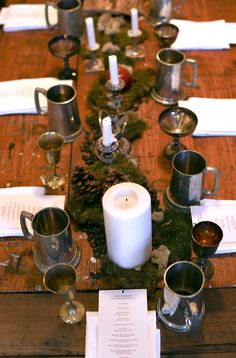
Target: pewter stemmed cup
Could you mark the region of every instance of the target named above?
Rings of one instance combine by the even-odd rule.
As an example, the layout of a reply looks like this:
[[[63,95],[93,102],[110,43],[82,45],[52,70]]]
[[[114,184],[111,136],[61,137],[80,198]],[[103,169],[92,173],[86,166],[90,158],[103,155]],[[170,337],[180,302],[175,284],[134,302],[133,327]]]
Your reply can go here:
[[[64,302],[61,306],[59,311],[59,315],[62,320],[66,323],[72,324],[80,322],[83,318],[85,313],[85,309],[82,303],[76,300],[76,295],[75,284],[77,276],[76,271],[71,265],[63,263],[59,263],[50,267],[46,272],[43,279],[44,284],[47,289],[51,292],[58,295],[62,298]]]
[[[48,46],[49,51],[51,52],[53,56],[63,59],[64,63],[64,67],[63,69],[59,71],[58,75],[59,79],[63,80],[66,79],[77,79],[77,70],[73,68],[70,67],[69,62],[69,57],[73,56],[74,55],[79,51],[80,47],[80,41],[76,36],[64,34],[65,35],[60,35],[53,38],[49,41]]]
[[[214,266],[211,261],[207,260],[210,256],[214,255],[223,237],[223,232],[220,226],[214,222],[208,221],[201,221],[194,226],[192,230],[192,244],[193,252],[198,256],[190,260],[199,266],[202,270],[204,274],[206,281],[213,277],[214,273]]]
[[[161,130],[167,134],[173,137],[173,141],[167,145],[164,149],[164,153],[167,158],[172,159],[176,153],[186,149],[185,145],[180,142],[180,137],[188,136],[194,131],[197,125],[198,121],[196,114],[190,110],[186,108],[182,107],[169,107],[161,112],[158,119]]]
[[[159,23],[155,26],[155,35],[159,43],[160,47],[170,47],[175,41],[178,35],[179,31],[178,27],[175,25],[171,23],[167,22]]]
[[[64,186],[66,182],[65,176],[61,174],[58,174],[57,169],[57,165],[60,161],[61,152],[61,148],[64,143],[64,138],[58,133],[49,131],[44,133],[39,137],[38,144],[40,148],[44,151],[46,158],[47,162],[52,166],[52,174],[49,176],[42,175],[40,178],[43,185],[49,188],[54,189],[58,189]]]

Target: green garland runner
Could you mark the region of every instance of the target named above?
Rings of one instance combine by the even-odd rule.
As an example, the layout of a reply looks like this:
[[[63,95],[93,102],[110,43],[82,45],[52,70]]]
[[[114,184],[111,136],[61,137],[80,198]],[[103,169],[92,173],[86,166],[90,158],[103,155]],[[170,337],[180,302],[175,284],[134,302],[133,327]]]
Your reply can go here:
[[[149,296],[153,295],[159,282],[163,277],[160,273],[158,266],[150,260],[139,270],[128,270],[118,267],[108,259],[101,201],[104,193],[109,187],[118,183],[128,181],[137,183],[145,187],[151,195],[152,213],[156,214],[161,212],[156,190],[149,182],[147,178],[131,160],[124,156],[119,154],[114,162],[108,165],[99,160],[95,153],[95,141],[101,135],[98,120],[98,111],[102,109],[110,113],[107,103],[105,84],[106,80],[105,74],[101,74],[95,82],[88,96],[88,101],[92,112],[87,116],[86,121],[90,129],[85,135],[85,140],[81,147],[82,157],[85,163],[83,166],[77,166],[72,175],[71,184],[72,192],[68,200],[67,209],[77,224],[79,230],[87,233],[87,239],[93,249],[94,257],[99,259],[100,267],[99,272],[89,274],[95,279],[102,277],[104,281],[114,282],[116,287],[123,288],[146,288]],[[157,249],[163,244],[170,252],[168,263],[188,259],[191,252],[191,225],[190,216],[167,210],[163,214],[163,220],[156,220],[153,215],[152,227],[153,231],[153,249]],[[129,111],[129,118],[125,133],[125,137],[131,142],[141,137],[148,125],[144,120],[137,118],[135,111],[143,100],[148,97],[155,81],[155,71],[151,69],[135,70],[132,75],[132,85],[123,95],[121,111]],[[124,27],[116,39],[122,50],[127,43],[126,27]],[[107,55],[103,55],[106,69],[107,67]],[[107,41],[103,34],[103,39],[99,38],[100,43]],[[120,64],[122,56],[120,51],[118,57]],[[147,37],[145,30],[141,41]],[[86,50],[82,54],[86,58]]]

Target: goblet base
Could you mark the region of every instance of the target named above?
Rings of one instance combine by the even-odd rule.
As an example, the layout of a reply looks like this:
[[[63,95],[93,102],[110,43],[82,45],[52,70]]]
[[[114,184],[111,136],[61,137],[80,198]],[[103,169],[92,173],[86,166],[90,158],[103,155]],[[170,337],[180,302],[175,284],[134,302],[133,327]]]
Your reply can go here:
[[[85,61],[85,72],[89,73],[100,72],[105,70],[104,65],[101,59],[97,58],[95,59],[90,59]]]
[[[145,56],[145,51],[143,47],[141,46],[136,46],[128,45],[130,46],[126,46],[125,51],[125,56],[129,58],[136,59],[143,59]]]
[[[214,266],[210,260],[206,259],[204,261],[204,268],[202,264],[202,259],[198,257],[191,259],[191,262],[195,263],[197,265],[202,269],[205,279],[205,281],[207,281],[213,277],[214,273]]]
[[[177,153],[186,149],[186,146],[181,143],[180,144],[179,142],[177,147],[174,143],[171,143],[167,145],[164,149],[164,155],[169,159],[173,159],[174,155]]]
[[[49,177],[43,175],[39,177],[43,185],[48,188],[53,189],[60,189],[65,186],[66,181],[66,177],[62,175],[53,176]]]
[[[80,322],[83,318],[85,313],[85,309],[82,303],[78,302],[80,301],[73,300],[71,304],[69,302],[65,302],[60,308],[59,315],[60,317],[65,323],[72,324]]]
[[[59,71],[58,76],[59,79],[61,80],[65,80],[69,79],[76,80],[77,78],[77,71],[75,69],[68,67],[69,68],[65,68]]]

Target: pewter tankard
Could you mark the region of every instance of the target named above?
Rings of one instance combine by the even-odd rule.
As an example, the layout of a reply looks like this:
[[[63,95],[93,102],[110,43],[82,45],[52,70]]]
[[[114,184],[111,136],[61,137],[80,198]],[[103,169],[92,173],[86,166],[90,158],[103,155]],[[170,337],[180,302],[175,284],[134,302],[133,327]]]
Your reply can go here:
[[[84,30],[84,21],[82,15],[82,10],[81,1],[77,0],[61,0],[56,3],[51,2],[47,2],[45,6],[45,15],[47,26],[51,29],[58,27],[59,32],[62,36],[63,34],[72,35],[78,37],[82,37]],[[50,24],[49,8],[52,7],[56,9],[57,13],[58,20],[57,24]]]
[[[62,209],[54,207],[48,207],[41,210],[34,215],[23,210],[20,215],[20,220],[21,226],[24,236],[31,240],[34,240],[35,244],[34,258],[34,262],[36,266],[41,272],[45,273],[49,267],[57,263],[68,263],[75,267],[79,263],[80,257],[80,252],[77,246],[73,243],[69,215]],[[27,218],[31,223],[33,233],[31,234],[28,229],[26,222]]]
[[[196,85],[198,74],[198,66],[196,61],[192,59],[187,59],[183,53],[177,50],[170,48],[166,48],[159,51],[156,56],[157,61],[157,65],[156,78],[155,85],[151,93],[154,100],[165,105],[173,105],[177,104],[179,100],[184,99],[186,96],[184,90],[184,86],[191,87],[195,87]],[[187,65],[192,67],[192,80],[188,81],[184,79],[186,67]]]
[[[152,23],[163,22],[169,21],[171,17],[172,5],[172,1],[170,0],[150,0],[150,8],[148,17],[149,17]]]
[[[49,131],[57,132],[63,136],[65,143],[71,142],[77,139],[81,135],[82,131],[82,127],[78,110],[77,103],[76,93],[75,89],[71,86],[64,84],[60,84],[52,87],[47,90],[42,88],[36,87],[34,95],[36,108],[38,113],[44,115],[48,114],[48,127]],[[48,108],[47,111],[42,108],[40,104],[40,94],[46,96]]]
[[[167,328],[177,332],[193,332],[201,323],[205,313],[205,306],[202,295],[205,280],[202,270],[194,263],[187,261],[179,261],[169,266],[165,272],[164,277],[164,287],[162,291],[161,296],[158,301],[157,308],[157,316]]]
[[[170,184],[167,190],[165,199],[167,199],[166,204],[172,208],[176,207],[180,211],[186,209],[193,205],[199,205],[201,199],[206,196],[211,196],[216,194],[218,190],[220,173],[218,168],[208,167],[204,158],[200,153],[190,150],[185,150],[180,152],[179,152],[173,157],[172,164],[172,172]],[[206,177],[210,172],[213,177],[214,181],[211,189],[205,189],[205,181]]]

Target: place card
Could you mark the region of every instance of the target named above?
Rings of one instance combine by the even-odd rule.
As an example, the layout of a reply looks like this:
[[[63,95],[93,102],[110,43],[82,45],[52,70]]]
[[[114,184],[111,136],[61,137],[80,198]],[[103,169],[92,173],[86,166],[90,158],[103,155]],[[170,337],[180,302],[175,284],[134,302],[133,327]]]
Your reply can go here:
[[[99,305],[98,328],[98,358],[118,358],[122,357],[131,358],[138,358],[149,357],[148,322],[147,299],[147,293],[145,289],[130,289],[126,290],[99,290]]]
[[[210,221],[214,222],[220,226],[223,232],[223,238],[215,254],[221,254],[225,253],[236,252],[236,205],[216,205],[212,206],[208,205],[192,206],[190,208],[192,220],[193,225],[201,221]]]
[[[21,194],[23,195],[15,194],[5,194],[0,192],[0,237],[11,236],[23,236],[23,235],[20,223],[20,214],[22,210],[35,214],[40,210],[46,207],[58,207],[64,210],[65,200],[65,195],[31,195]]]

